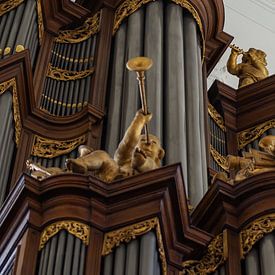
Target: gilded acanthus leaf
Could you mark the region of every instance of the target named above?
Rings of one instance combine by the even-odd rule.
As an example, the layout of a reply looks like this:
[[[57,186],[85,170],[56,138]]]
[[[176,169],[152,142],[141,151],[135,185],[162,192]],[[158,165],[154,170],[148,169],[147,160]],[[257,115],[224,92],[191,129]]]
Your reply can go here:
[[[229,170],[229,165],[226,157],[221,155],[218,151],[217,152],[211,144],[209,145],[210,153],[211,155],[217,164],[224,170],[228,172]]]
[[[32,149],[32,156],[36,156],[46,158],[53,158],[58,156],[67,154],[74,150],[74,149],[80,145],[84,144],[86,140],[86,136],[85,135],[74,139],[63,141],[49,139],[45,138],[35,135],[34,138],[34,143]]]
[[[68,231],[71,234],[83,241],[84,244],[87,245],[89,244],[89,239],[90,229],[88,225],[75,221],[67,220],[65,221],[60,221],[52,224],[45,228],[41,235],[39,249],[40,250],[44,247],[48,240],[58,233],[59,231],[64,230]]]
[[[222,131],[226,132],[226,130],[223,117],[220,115],[214,107],[214,106],[209,103],[208,104],[208,113]]]

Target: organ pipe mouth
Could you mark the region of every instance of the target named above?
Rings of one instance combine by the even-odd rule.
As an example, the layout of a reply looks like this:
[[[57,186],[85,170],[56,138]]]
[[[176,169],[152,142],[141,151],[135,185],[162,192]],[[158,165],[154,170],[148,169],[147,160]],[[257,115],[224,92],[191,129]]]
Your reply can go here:
[[[11,50],[11,48],[10,47],[6,47],[4,50],[4,56],[10,54]]]

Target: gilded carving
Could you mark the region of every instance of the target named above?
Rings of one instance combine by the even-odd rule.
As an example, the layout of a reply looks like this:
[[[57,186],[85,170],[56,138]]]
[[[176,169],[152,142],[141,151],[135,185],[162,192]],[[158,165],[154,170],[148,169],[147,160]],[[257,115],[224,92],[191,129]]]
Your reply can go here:
[[[71,71],[62,69],[55,67],[53,67],[50,63],[49,66],[47,76],[53,79],[60,81],[73,81],[79,79],[85,78],[92,74],[94,72],[94,68],[89,69],[82,71]]]
[[[266,122],[260,124],[256,126],[250,128],[238,133],[237,137],[238,139],[238,148],[241,149],[243,148],[250,143],[260,137],[264,133],[268,130],[275,127],[275,119],[273,119]]]
[[[242,152],[243,157],[229,155],[227,158],[229,166],[230,171],[234,171],[234,178],[230,179],[235,182],[239,182],[247,178],[266,172],[271,171],[275,171],[275,136],[269,135],[262,138],[259,142],[259,146],[263,151],[258,150],[249,148],[249,152]]]
[[[211,144],[209,145],[210,153],[211,155],[217,164],[224,170],[228,172],[229,170],[228,161],[226,157],[221,155],[220,153],[216,151],[212,145]]]
[[[85,135],[77,138],[65,141],[61,141],[48,139],[35,135],[31,155],[46,158],[52,158],[69,153],[73,150],[80,145],[85,143],[86,141],[86,137]]]
[[[226,231],[224,231],[224,232],[220,234],[213,239],[209,245],[206,253],[202,258],[201,260],[188,260],[183,262],[183,269],[184,267],[182,274],[188,274],[193,275],[200,274],[202,275],[211,273],[216,271],[219,266],[220,266],[226,261],[227,257]]]
[[[12,88],[13,104],[13,115],[15,127],[15,141],[17,146],[18,146],[20,138],[22,127],[20,115],[19,103],[18,99],[16,82],[15,78],[13,78],[9,80],[0,84],[0,95],[7,91],[10,88]]]
[[[266,54],[262,50],[254,49],[256,48],[251,48],[246,52],[235,45],[231,45],[231,53],[228,60],[227,65],[228,72],[235,75],[239,78],[239,88],[252,84],[261,80],[267,77],[269,73],[266,67],[267,65],[266,58]],[[238,55],[242,55],[242,62],[237,64]]]
[[[10,11],[18,6],[25,1],[23,0],[10,0],[0,3],[0,17],[4,15],[6,13]]]
[[[39,38],[40,45],[42,44],[42,40],[44,33],[43,15],[42,11],[41,0],[37,0],[37,8],[38,22]]]
[[[64,220],[66,221],[60,221],[52,224],[45,228],[41,235],[39,249],[40,251],[45,245],[49,239],[56,235],[59,231],[64,230],[68,231],[68,232],[81,240],[86,245],[90,244],[89,243],[89,239],[90,229],[87,225],[80,222],[68,220]]]
[[[162,238],[159,221],[158,218],[153,218],[151,219],[118,229],[105,234],[103,246],[102,255],[105,256],[111,253],[114,248],[118,246],[123,242],[127,243],[139,236],[143,235],[148,232],[154,229],[156,230],[156,234],[157,238],[159,255],[162,265],[162,271],[164,275],[168,274],[167,273],[167,265],[165,253]]]
[[[248,225],[242,230],[240,234],[241,238],[241,247],[242,257],[244,258],[245,254],[246,256],[252,248],[256,242],[263,238],[266,234],[271,233],[275,228],[275,213],[273,213],[266,216],[259,218]]]
[[[90,17],[85,21],[83,25],[75,29],[69,30],[64,30],[60,32],[58,37],[55,40],[55,42],[60,43],[79,43],[86,40],[98,32],[99,32],[100,28],[100,21],[101,13],[97,12],[94,16]]]
[[[214,106],[209,103],[208,104],[208,113],[218,126],[218,127],[223,130],[222,131],[226,132],[226,128],[225,127],[223,118],[217,111],[214,107]]]

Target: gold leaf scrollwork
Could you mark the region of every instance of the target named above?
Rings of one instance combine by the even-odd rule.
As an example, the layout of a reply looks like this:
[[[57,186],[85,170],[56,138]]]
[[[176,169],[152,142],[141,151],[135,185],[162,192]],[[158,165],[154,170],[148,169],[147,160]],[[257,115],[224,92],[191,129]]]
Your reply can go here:
[[[75,80],[84,78],[90,75],[94,72],[94,68],[89,69],[82,71],[71,71],[60,69],[61,68],[53,67],[50,63],[49,66],[47,76],[53,79],[60,81],[73,81]]]
[[[208,113],[222,131],[226,132],[226,128],[225,127],[223,118],[217,111],[214,107],[214,106],[209,103],[208,104]]]
[[[156,230],[156,234],[157,238],[159,255],[162,265],[162,271],[164,275],[168,274],[167,273],[167,265],[165,253],[162,238],[160,226],[158,218],[154,218],[144,221],[128,226],[122,228],[105,234],[104,239],[102,254],[104,257],[112,252],[113,248],[119,246],[123,242],[129,242],[134,239],[138,236],[142,235],[154,229]]]
[[[34,138],[34,143],[32,149],[32,156],[36,156],[46,158],[52,158],[69,153],[73,150],[80,145],[85,143],[86,139],[85,135],[75,139],[64,141],[60,141],[48,139],[35,135]]]
[[[260,218],[259,218],[248,225],[241,231],[241,251],[243,259],[245,255],[249,253],[255,243],[261,239],[267,234],[272,232],[275,228],[275,213],[273,213]]]
[[[275,127],[275,119],[273,119],[266,122],[260,124],[256,126],[250,128],[238,133],[237,137],[238,139],[238,148],[241,149],[243,148],[250,143],[260,137],[261,137],[262,134],[268,130]]]
[[[22,125],[20,115],[19,103],[18,98],[17,91],[17,87],[15,78],[13,78],[9,80],[0,84],[0,95],[7,91],[10,88],[12,88],[13,104],[13,115],[15,126],[15,141],[17,146],[18,146],[20,139],[21,131],[22,129]]]
[[[10,11],[18,6],[25,1],[23,0],[10,0],[6,1],[2,3],[0,3],[0,17],[4,15],[6,13]]]
[[[44,29],[43,18],[42,9],[41,0],[37,0],[37,8],[38,22],[39,38],[40,45],[42,44],[42,40],[44,33]]]
[[[210,153],[211,155],[217,164],[224,170],[228,172],[229,172],[229,165],[226,157],[222,156],[219,152],[215,150],[213,146],[211,144],[209,145]]]
[[[183,270],[182,274],[186,274],[193,275],[199,274],[202,275],[211,273],[216,271],[218,267],[222,265],[226,260],[228,256],[227,253],[226,235],[227,233],[225,230],[224,232],[220,234],[213,239],[209,245],[206,253],[202,258],[201,260],[188,260],[183,262]]]
[[[100,28],[100,22],[101,12],[97,12],[94,16],[90,17],[85,21],[83,25],[75,29],[69,30],[64,30],[59,33],[59,35],[55,40],[55,42],[60,43],[79,43],[86,40],[98,32],[99,32]]]
[[[54,223],[45,228],[41,235],[39,249],[40,251],[45,245],[49,239],[56,235],[59,231],[64,230],[68,231],[68,232],[81,240],[86,245],[90,244],[89,243],[89,239],[90,229],[88,225],[75,221],[67,220],[66,221],[62,221]]]
[[[148,3],[156,1],[157,0],[126,0],[118,7],[115,13],[114,25],[113,29],[113,33],[114,35],[119,28],[122,23],[123,20],[132,14],[144,5]],[[203,42],[203,58],[204,60],[205,46],[205,41],[203,28],[202,21],[197,11],[189,1],[185,0],[169,0],[180,6],[186,9],[190,12],[197,23],[199,27],[201,34]]]

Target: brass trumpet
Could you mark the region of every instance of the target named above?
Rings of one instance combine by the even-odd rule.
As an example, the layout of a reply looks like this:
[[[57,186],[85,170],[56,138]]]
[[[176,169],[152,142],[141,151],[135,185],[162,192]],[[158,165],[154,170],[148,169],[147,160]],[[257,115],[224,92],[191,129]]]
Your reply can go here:
[[[231,44],[229,47],[235,50],[241,54],[243,54],[243,56],[246,52],[245,51],[234,44]]]
[[[149,70],[152,67],[153,63],[152,59],[145,57],[136,57],[131,59],[127,62],[126,66],[129,71],[135,71],[137,75],[137,79],[139,84],[139,89],[142,108],[143,113],[146,115],[148,114],[148,109],[146,97],[145,86],[145,71]],[[144,129],[147,143],[149,143],[149,135],[148,128],[147,124],[146,124]]]

